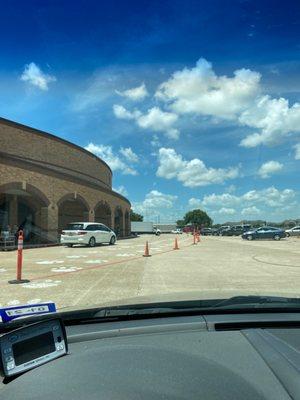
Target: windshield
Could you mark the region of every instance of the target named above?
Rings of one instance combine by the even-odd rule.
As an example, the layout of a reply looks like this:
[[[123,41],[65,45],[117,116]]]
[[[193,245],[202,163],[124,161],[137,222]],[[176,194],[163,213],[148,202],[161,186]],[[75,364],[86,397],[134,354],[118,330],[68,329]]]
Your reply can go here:
[[[258,1],[122,1],[12,1],[1,4],[0,129],[0,307],[38,303],[53,300],[58,310],[85,308],[104,305],[193,300],[220,300],[243,296],[273,296],[266,302],[270,307],[273,298],[300,298],[300,196],[299,191],[300,147],[300,7],[297,1],[274,2]]]

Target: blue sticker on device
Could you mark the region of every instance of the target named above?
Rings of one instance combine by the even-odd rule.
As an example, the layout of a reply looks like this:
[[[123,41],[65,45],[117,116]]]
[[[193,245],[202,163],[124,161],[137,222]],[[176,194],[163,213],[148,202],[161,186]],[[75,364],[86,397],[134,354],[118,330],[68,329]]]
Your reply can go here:
[[[29,316],[34,315],[51,313],[56,312],[56,307],[54,302],[46,302],[44,303],[30,304],[14,306],[4,307],[0,307],[0,322],[6,323],[13,320],[17,318]]]

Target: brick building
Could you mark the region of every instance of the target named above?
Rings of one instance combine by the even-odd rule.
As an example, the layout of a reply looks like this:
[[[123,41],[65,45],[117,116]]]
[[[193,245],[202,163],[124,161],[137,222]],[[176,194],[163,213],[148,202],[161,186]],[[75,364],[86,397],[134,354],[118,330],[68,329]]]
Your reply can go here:
[[[130,203],[126,198],[112,190],[112,172],[109,166],[102,160],[91,153],[80,147],[53,135],[4,119],[0,118],[0,230],[9,225],[10,229],[15,229],[27,223],[31,225],[33,233],[30,240],[46,242],[56,241],[60,232],[69,222],[80,221],[94,221],[104,223],[116,231],[122,236],[127,236],[130,232]]]

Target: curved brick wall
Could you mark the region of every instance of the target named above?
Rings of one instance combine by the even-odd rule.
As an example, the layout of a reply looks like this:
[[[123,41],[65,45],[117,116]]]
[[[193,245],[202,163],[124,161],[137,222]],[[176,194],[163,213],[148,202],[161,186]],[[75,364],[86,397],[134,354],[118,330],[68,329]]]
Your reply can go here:
[[[27,190],[33,196],[39,196],[35,193],[40,193],[40,197],[43,204],[43,229],[53,232],[59,231],[59,203],[65,197],[82,199],[86,207],[86,220],[93,221],[97,212],[97,205],[102,202],[108,204],[111,210],[111,220],[109,225],[114,228],[115,209],[120,208],[123,214],[122,227],[126,236],[130,231],[130,225],[127,220],[131,205],[129,201],[121,195],[112,191],[112,173],[108,165],[102,160],[85,150],[53,135],[48,134],[17,123],[0,118],[0,194],[5,192],[7,188],[18,190]],[[127,218],[125,223],[125,213]]]

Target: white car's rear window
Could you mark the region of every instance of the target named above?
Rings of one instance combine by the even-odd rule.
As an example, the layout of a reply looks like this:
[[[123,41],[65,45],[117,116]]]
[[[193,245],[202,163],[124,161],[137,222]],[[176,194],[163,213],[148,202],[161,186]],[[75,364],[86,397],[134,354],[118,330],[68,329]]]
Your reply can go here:
[[[83,230],[84,228],[84,224],[68,224],[66,231],[67,230]]]

